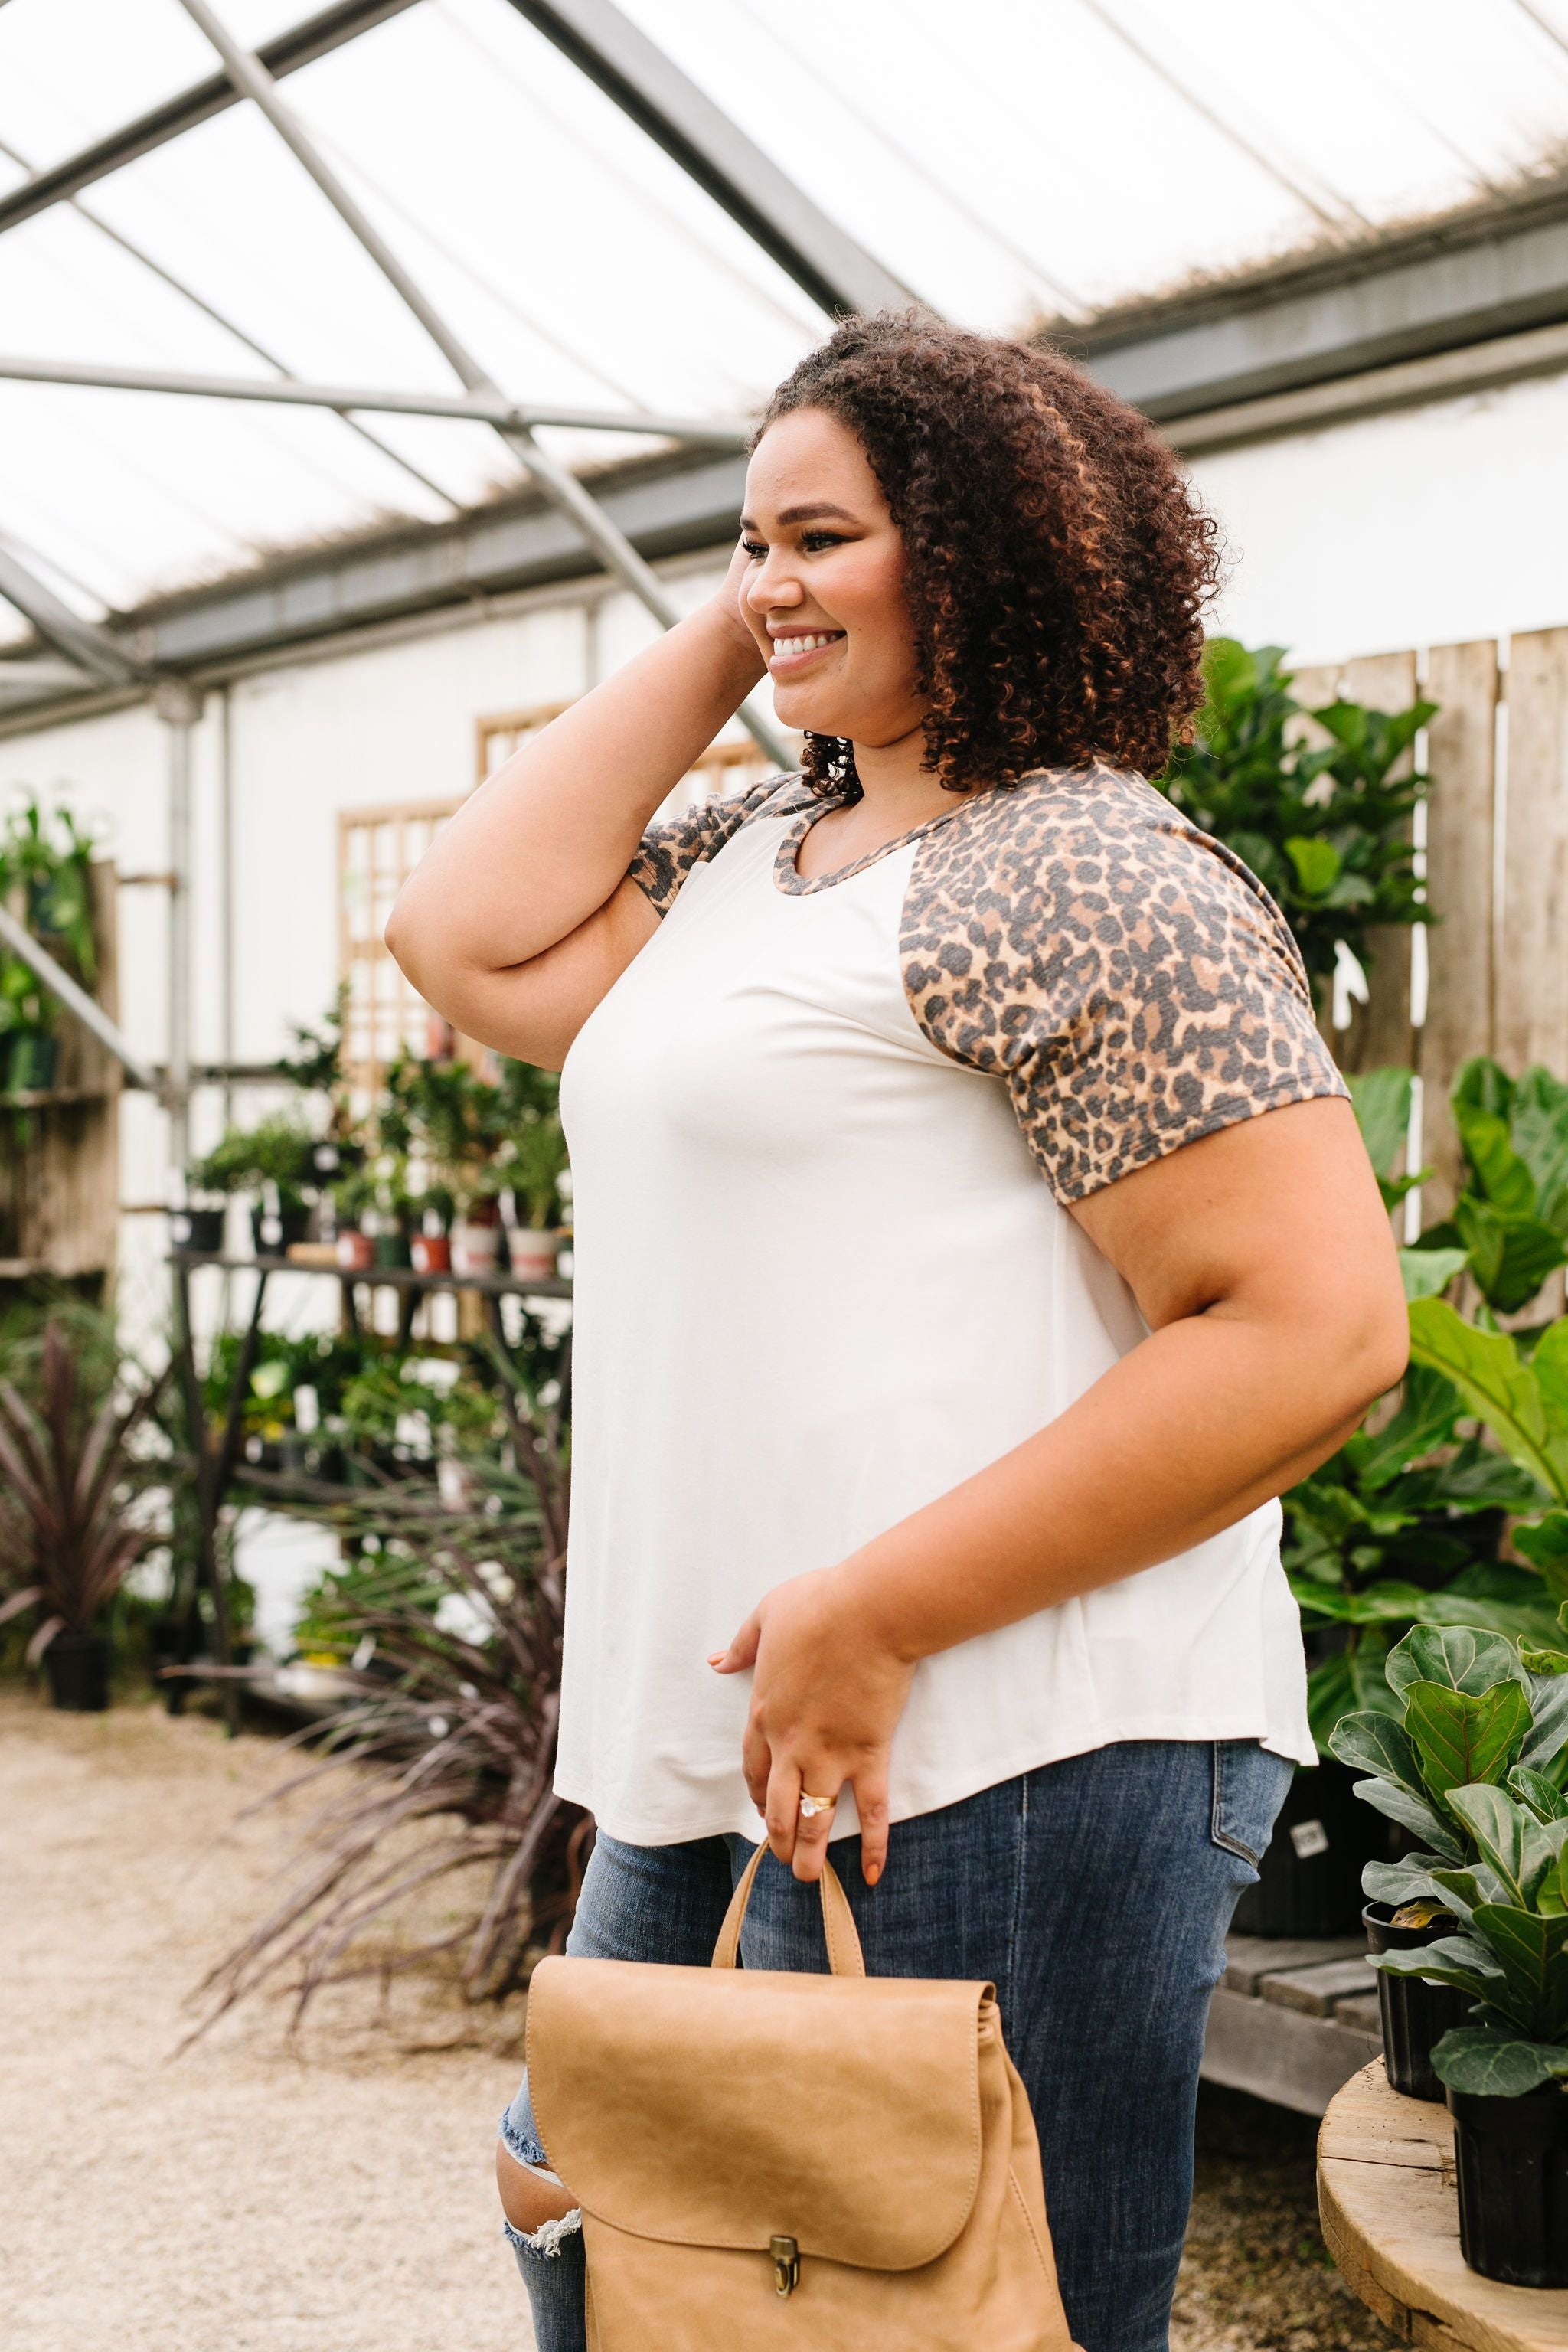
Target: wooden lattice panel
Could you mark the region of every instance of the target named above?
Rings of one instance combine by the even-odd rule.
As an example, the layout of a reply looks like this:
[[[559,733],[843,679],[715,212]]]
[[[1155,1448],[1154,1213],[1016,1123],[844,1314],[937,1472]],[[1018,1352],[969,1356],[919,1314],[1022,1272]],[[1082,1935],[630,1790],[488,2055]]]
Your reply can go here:
[[[384,927],[398,892],[438,830],[461,803],[454,799],[343,811],[339,817],[339,878],[340,972],[346,990],[343,1021],[343,1062],[356,1108],[365,1108],[379,1090],[388,1066],[405,1046],[421,1055],[444,1049],[446,1042],[431,1034],[436,1018],[405,977],[384,945]]]
[[[384,927],[398,892],[440,827],[461,804],[459,798],[345,810],[339,817],[340,973],[346,985],[343,1059],[355,1103],[364,1108],[376,1095],[390,1064],[404,1047],[419,1054],[460,1052],[472,1060],[483,1050],[456,1039],[408,982],[384,947]],[[738,792],[769,773],[771,763],[747,738],[712,744],[668,798],[661,813],[672,813],[706,798]],[[566,705],[550,705],[480,718],[476,728],[476,783],[481,783],[529,739],[542,730]]]

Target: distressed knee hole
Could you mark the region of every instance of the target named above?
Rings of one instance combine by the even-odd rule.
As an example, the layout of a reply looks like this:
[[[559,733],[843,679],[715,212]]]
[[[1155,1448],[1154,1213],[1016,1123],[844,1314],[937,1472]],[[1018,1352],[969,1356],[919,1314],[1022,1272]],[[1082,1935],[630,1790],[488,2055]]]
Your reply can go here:
[[[496,2157],[497,2183],[509,2235],[514,2243],[547,2256],[559,2254],[563,2242],[581,2229],[581,2211],[559,2179],[546,2168],[524,2164],[516,2158],[502,2140],[498,2143]]]

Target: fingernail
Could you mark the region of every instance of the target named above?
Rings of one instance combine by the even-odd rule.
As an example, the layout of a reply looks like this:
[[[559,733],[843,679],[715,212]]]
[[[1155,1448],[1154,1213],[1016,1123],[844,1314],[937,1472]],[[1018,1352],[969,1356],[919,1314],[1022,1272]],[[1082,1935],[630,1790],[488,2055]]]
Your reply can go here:
[[[878,1882],[881,1874],[881,1865],[878,1864],[872,1864],[867,1869],[865,1874],[867,1885],[875,1885]]]
[[[725,1654],[721,1652],[708,1654],[707,1663],[712,1667],[716,1667],[722,1664]]]

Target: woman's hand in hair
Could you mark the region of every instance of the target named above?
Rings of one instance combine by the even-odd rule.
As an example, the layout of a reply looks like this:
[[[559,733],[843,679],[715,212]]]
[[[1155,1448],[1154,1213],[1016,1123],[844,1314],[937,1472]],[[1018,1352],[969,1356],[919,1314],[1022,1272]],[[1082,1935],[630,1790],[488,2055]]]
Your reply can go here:
[[[860,1823],[862,1872],[868,1885],[876,1885],[887,1859],[889,1763],[893,1735],[907,1702],[914,1665],[875,1633],[856,1603],[854,1586],[839,1570],[829,1569],[805,1573],[772,1589],[724,1651],[708,1660],[720,1674],[755,1673],[742,1758],[748,1789],[764,1820],[772,1851],[805,1882],[819,1878],[835,1816],[830,1809],[805,1818],[799,1809],[801,1793],[835,1799],[845,1786],[852,1787]]]

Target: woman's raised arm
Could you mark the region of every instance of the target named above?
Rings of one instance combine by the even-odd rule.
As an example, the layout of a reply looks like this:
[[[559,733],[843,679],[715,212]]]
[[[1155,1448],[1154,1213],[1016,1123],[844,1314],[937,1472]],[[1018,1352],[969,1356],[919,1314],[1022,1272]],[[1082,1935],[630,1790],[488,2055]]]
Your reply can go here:
[[[658,924],[643,894],[624,879],[642,833],[660,803],[726,723],[763,673],[763,657],[739,610],[738,585],[748,559],[739,548],[722,590],[646,651],[561,715],[489,778],[443,829],[403,888],[385,928],[386,946],[421,995],[468,1035],[546,1066],[558,1066],[578,1028]]]

